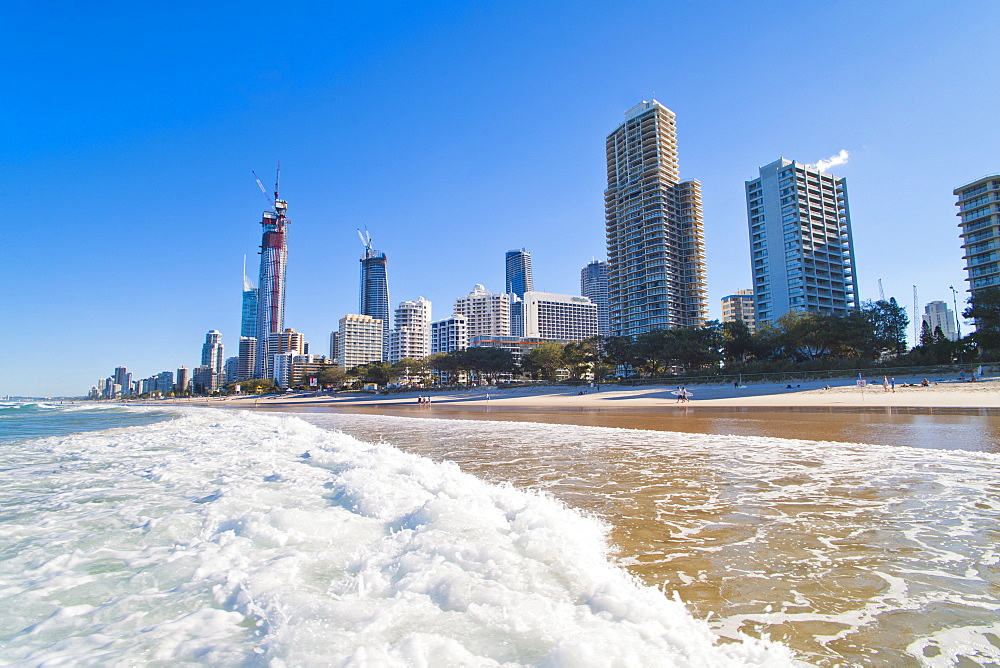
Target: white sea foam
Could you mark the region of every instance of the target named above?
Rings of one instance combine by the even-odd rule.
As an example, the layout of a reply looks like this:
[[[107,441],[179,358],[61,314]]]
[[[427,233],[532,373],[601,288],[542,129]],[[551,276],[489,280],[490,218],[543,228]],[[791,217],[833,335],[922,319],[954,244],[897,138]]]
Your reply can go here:
[[[194,409],[179,419],[133,428],[28,441],[4,450],[0,478],[0,661],[42,666],[65,663],[133,664],[151,661],[286,665],[789,665],[793,655],[781,645],[749,639],[720,645],[708,626],[656,589],[641,586],[608,560],[605,527],[545,495],[487,483],[446,464],[321,429],[297,418]]]
[[[367,440],[384,439],[433,458],[453,460],[492,480],[546,491],[577,506],[616,517],[632,544],[623,565],[640,566],[646,580],[694,597],[709,583],[719,594],[699,609],[717,633],[734,638],[747,629],[783,634],[796,627],[804,657],[822,663],[930,661],[930,656],[960,656],[971,643],[978,657],[1000,662],[1000,647],[986,622],[1000,614],[996,541],[1000,456],[991,453],[762,438],[674,433],[545,424],[399,418],[364,415],[304,414],[305,420],[329,427],[338,427]]]

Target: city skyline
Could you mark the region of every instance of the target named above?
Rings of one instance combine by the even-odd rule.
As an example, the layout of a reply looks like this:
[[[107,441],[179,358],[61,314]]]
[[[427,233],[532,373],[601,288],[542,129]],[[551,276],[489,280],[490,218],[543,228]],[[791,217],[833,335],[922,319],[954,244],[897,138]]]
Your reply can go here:
[[[119,364],[142,376],[195,364],[204,332],[217,328],[235,349],[241,316],[235,277],[244,253],[255,257],[260,204],[249,170],[267,171],[280,158],[296,224],[289,252],[287,323],[319,349],[342,315],[356,310],[357,227],[379,229],[379,245],[393,260],[393,298],[449,304],[478,282],[494,293],[504,289],[503,251],[524,247],[531,251],[536,290],[573,295],[587,260],[604,258],[604,138],[636,102],[655,97],[676,114],[683,175],[702,182],[710,318],[719,318],[718,299],[750,284],[743,182],[761,165],[781,155],[812,164],[847,151],[848,160],[830,171],[849,180],[861,300],[878,298],[877,280],[910,311],[915,283],[921,302],[952,301],[948,285],[959,287],[959,311],[966,286],[953,189],[997,171],[997,135],[987,117],[995,92],[983,87],[997,49],[988,29],[1000,8],[981,2],[950,9],[919,2],[907,14],[859,3],[823,9],[785,5],[762,10],[724,4],[677,8],[641,2],[629,8],[651,28],[684,25],[683,35],[669,43],[638,44],[619,7],[601,7],[567,13],[568,4],[505,4],[395,9],[379,6],[279,10],[285,29],[296,36],[279,55],[252,49],[256,5],[235,16],[210,7],[195,27],[176,13],[65,10],[52,17],[38,8],[15,7],[12,22],[50,27],[40,38],[14,35],[12,81],[23,100],[3,110],[5,186],[20,202],[11,242],[19,251],[0,271],[11,292],[3,315],[40,332],[36,345],[59,361],[39,362],[8,338],[0,371],[0,394],[79,395]],[[826,75],[794,54],[774,65],[774,46],[807,27],[811,44],[837,63]],[[826,119],[819,125],[802,114],[773,122],[777,101],[792,83],[797,107],[817,109]],[[628,45],[651,63],[623,72],[611,51]],[[198,209],[194,233],[176,234],[178,214],[195,201]],[[406,132],[384,132],[401,107],[406,109]],[[383,186],[391,160],[394,188]],[[977,69],[968,68],[974,43]],[[467,113],[471,101],[484,112]]]

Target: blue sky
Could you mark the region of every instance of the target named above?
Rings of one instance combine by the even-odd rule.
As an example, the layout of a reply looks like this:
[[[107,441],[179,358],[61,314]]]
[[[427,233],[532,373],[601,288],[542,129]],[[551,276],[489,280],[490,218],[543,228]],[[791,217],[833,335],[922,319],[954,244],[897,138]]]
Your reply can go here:
[[[439,319],[477,282],[502,291],[504,251],[525,246],[533,255],[536,289],[575,293],[582,265],[605,254],[603,221],[604,139],[631,105],[654,96],[677,114],[682,177],[702,182],[711,312],[717,318],[719,298],[750,284],[743,183],[780,156],[811,164],[847,149],[851,159],[830,172],[848,179],[861,298],[877,298],[879,277],[887,294],[911,308],[915,283],[921,302],[952,299],[948,285],[966,289],[952,189],[998,171],[998,3],[821,3],[509,2],[459,3],[103,3],[47,2],[8,8],[4,74],[6,99],[0,110],[0,168],[8,204],[0,353],[0,394],[79,395],[122,363],[139,376],[198,364],[206,331],[219,328],[230,355],[238,342],[242,257],[255,277],[263,200],[249,172],[270,184],[278,159],[291,220],[286,325],[304,333],[316,352],[326,352],[329,333],[343,314],[357,311],[360,244],[354,229],[365,226],[389,258],[390,300],[429,298]]]

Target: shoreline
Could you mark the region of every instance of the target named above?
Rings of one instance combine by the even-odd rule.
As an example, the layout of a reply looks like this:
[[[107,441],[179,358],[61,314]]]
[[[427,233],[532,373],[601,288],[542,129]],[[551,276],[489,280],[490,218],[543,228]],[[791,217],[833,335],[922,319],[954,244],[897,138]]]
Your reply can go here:
[[[553,385],[511,388],[489,386],[450,391],[420,390],[390,394],[320,393],[188,399],[172,399],[142,402],[147,403],[249,408],[294,407],[310,410],[319,407],[342,408],[389,408],[407,406],[432,411],[437,408],[486,408],[502,410],[563,410],[616,411],[624,409],[663,409],[791,412],[877,412],[920,413],[931,411],[977,414],[1000,414],[1000,378],[995,377],[975,382],[937,379],[929,387],[919,387],[920,378],[898,378],[894,391],[885,391],[880,384],[859,388],[855,380],[809,381],[789,387],[787,383],[759,383],[736,387],[730,384],[697,385],[687,388],[692,394],[691,401],[679,402],[675,393],[678,388],[656,385],[623,388],[618,385],[606,385],[601,388]],[[430,396],[431,404],[418,404],[419,396]]]

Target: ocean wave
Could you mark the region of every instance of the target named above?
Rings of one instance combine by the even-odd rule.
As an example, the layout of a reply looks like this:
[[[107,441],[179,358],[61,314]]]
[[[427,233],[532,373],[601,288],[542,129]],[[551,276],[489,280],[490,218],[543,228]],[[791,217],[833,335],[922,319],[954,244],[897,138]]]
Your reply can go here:
[[[446,464],[316,427],[297,418],[214,410],[190,410],[178,419],[127,429],[34,440],[6,454],[0,481],[0,596],[6,604],[0,618],[0,660],[33,664],[77,662],[121,663],[155,661],[287,665],[789,665],[794,655],[780,644],[740,637],[740,642],[721,644],[708,627],[658,589],[642,586],[608,559],[607,527],[546,495],[488,483]]]

